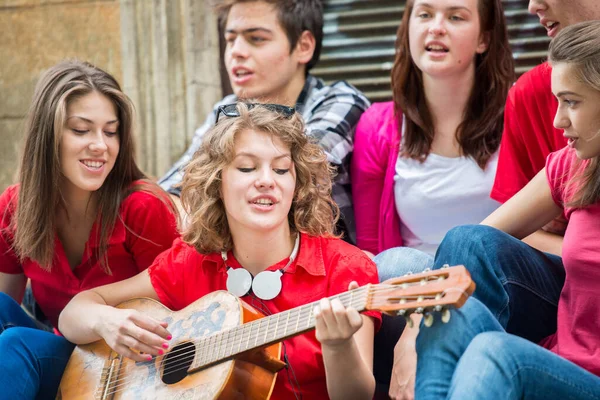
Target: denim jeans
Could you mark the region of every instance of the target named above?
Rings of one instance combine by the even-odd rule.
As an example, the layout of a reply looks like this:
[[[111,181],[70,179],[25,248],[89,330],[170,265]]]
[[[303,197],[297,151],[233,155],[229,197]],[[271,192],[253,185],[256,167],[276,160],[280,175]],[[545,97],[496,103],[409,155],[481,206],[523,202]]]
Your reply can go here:
[[[0,384],[1,390],[0,399],[54,399],[64,370],[74,347],[75,346],[62,337],[49,332],[38,329],[35,323],[10,296],[0,292],[0,356],[2,360],[0,364]]]
[[[461,310],[452,311],[451,323],[443,324],[438,321],[430,329],[422,326],[417,342],[418,361],[416,385],[417,399],[461,398],[480,399],[528,398],[539,391],[539,398],[593,398],[600,395],[599,378],[540,347],[534,343],[556,331],[557,306],[565,276],[561,258],[537,250],[503,232],[487,226],[475,225],[454,228],[448,233],[438,249],[435,259],[434,270],[445,264],[453,265],[462,264],[466,266],[477,286],[473,296]],[[590,386],[581,387],[581,381]],[[466,373],[466,368],[474,368]],[[492,345],[490,340],[498,342]],[[556,388],[560,384],[564,389]]]
[[[382,320],[382,326],[375,336],[374,343],[374,364],[373,368],[377,385],[376,398],[388,398],[387,393],[388,393],[394,359],[394,348],[405,328],[406,323],[404,317],[395,317],[384,314]],[[434,258],[427,254],[415,249],[407,247],[396,247],[382,252],[375,256],[373,260],[377,266],[380,282],[396,277],[400,277],[410,273],[418,273],[433,266]]]
[[[415,395],[415,399],[498,400],[547,400],[551,399],[570,400],[600,400],[600,378],[567,360],[528,340],[506,333],[498,321],[478,299],[470,298],[461,309],[452,312],[451,318],[448,324],[437,323],[428,329],[422,326],[417,341],[418,364]]]
[[[430,255],[421,251],[407,247],[396,247],[384,251],[375,256],[372,260],[376,263],[380,282],[383,282],[391,278],[400,277],[409,273],[418,273],[428,268],[432,268],[435,260]]]

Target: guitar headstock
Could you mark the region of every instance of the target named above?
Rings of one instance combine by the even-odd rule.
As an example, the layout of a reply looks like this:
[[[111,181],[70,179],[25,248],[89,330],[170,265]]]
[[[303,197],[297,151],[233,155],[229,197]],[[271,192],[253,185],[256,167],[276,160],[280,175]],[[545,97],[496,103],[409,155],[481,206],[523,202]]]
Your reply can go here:
[[[425,325],[430,326],[433,321],[431,311],[443,312],[442,321],[447,322],[449,315],[448,307],[460,308],[475,289],[475,284],[466,268],[462,265],[452,267],[446,266],[437,270],[427,270],[423,272],[390,279],[380,284],[374,286],[370,292],[366,307],[368,309],[377,310],[392,315],[402,315],[408,317],[411,313],[426,314]]]

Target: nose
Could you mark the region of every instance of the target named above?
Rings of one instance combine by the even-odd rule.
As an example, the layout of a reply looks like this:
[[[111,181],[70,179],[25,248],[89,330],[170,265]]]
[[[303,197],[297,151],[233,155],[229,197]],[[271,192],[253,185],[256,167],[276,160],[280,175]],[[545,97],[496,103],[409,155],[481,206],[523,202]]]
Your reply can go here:
[[[553,121],[553,126],[557,129],[563,129],[563,130],[569,127],[570,123],[569,119],[565,113],[560,105],[559,105]]]
[[[543,0],[530,0],[528,6],[528,12],[531,14],[535,15],[539,12],[544,10],[544,7]]]
[[[230,46],[232,46],[230,48],[231,56],[235,58],[247,58],[248,56],[248,47],[246,42],[243,37],[243,36],[240,35],[234,39]]]
[[[433,19],[429,28],[429,33],[434,36],[441,36],[445,34],[446,34],[446,29],[444,23],[444,17],[442,16],[438,16],[434,19]]]
[[[260,188],[264,189],[265,188],[273,188],[274,186],[274,175],[273,177],[274,172],[269,168],[263,168],[259,170],[259,172],[258,176],[255,182],[255,186],[260,189]]]
[[[91,142],[90,140],[89,147],[90,151],[97,153],[105,152],[108,148],[106,142],[104,132],[100,130],[100,131],[95,132],[91,137],[90,135]]]

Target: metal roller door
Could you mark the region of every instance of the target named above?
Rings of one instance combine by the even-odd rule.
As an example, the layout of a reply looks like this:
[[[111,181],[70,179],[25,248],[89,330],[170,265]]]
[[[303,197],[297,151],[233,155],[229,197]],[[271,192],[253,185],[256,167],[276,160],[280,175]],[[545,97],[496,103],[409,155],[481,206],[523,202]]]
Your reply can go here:
[[[390,71],[393,63],[396,32],[404,10],[405,0],[325,0],[325,19],[323,48],[319,64],[311,72],[327,82],[343,79],[348,81],[364,92],[371,101],[391,100],[390,81]],[[503,0],[509,31],[509,35],[518,76],[544,60],[549,43],[545,30],[539,23],[538,17],[527,13],[528,0]]]

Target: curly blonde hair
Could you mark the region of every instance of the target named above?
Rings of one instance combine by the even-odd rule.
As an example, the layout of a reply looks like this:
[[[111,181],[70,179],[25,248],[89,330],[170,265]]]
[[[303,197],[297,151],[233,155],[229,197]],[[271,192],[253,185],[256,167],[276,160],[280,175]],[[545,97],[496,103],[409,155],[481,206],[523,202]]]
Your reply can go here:
[[[290,117],[262,106],[249,107],[244,103],[240,103],[236,106],[240,117],[223,118],[204,136],[202,144],[185,170],[182,185],[181,201],[189,218],[187,227],[183,233],[183,240],[194,247],[202,254],[231,250],[233,243],[223,202],[221,198],[222,172],[234,159],[234,148],[236,136],[247,130],[264,132],[280,139],[290,150],[296,173],[296,184],[293,202],[288,214],[291,232],[301,232],[314,236],[338,237],[332,232],[339,217],[339,209],[331,197],[333,169],[329,164],[322,149],[305,134],[304,125],[301,116],[295,113]]]

